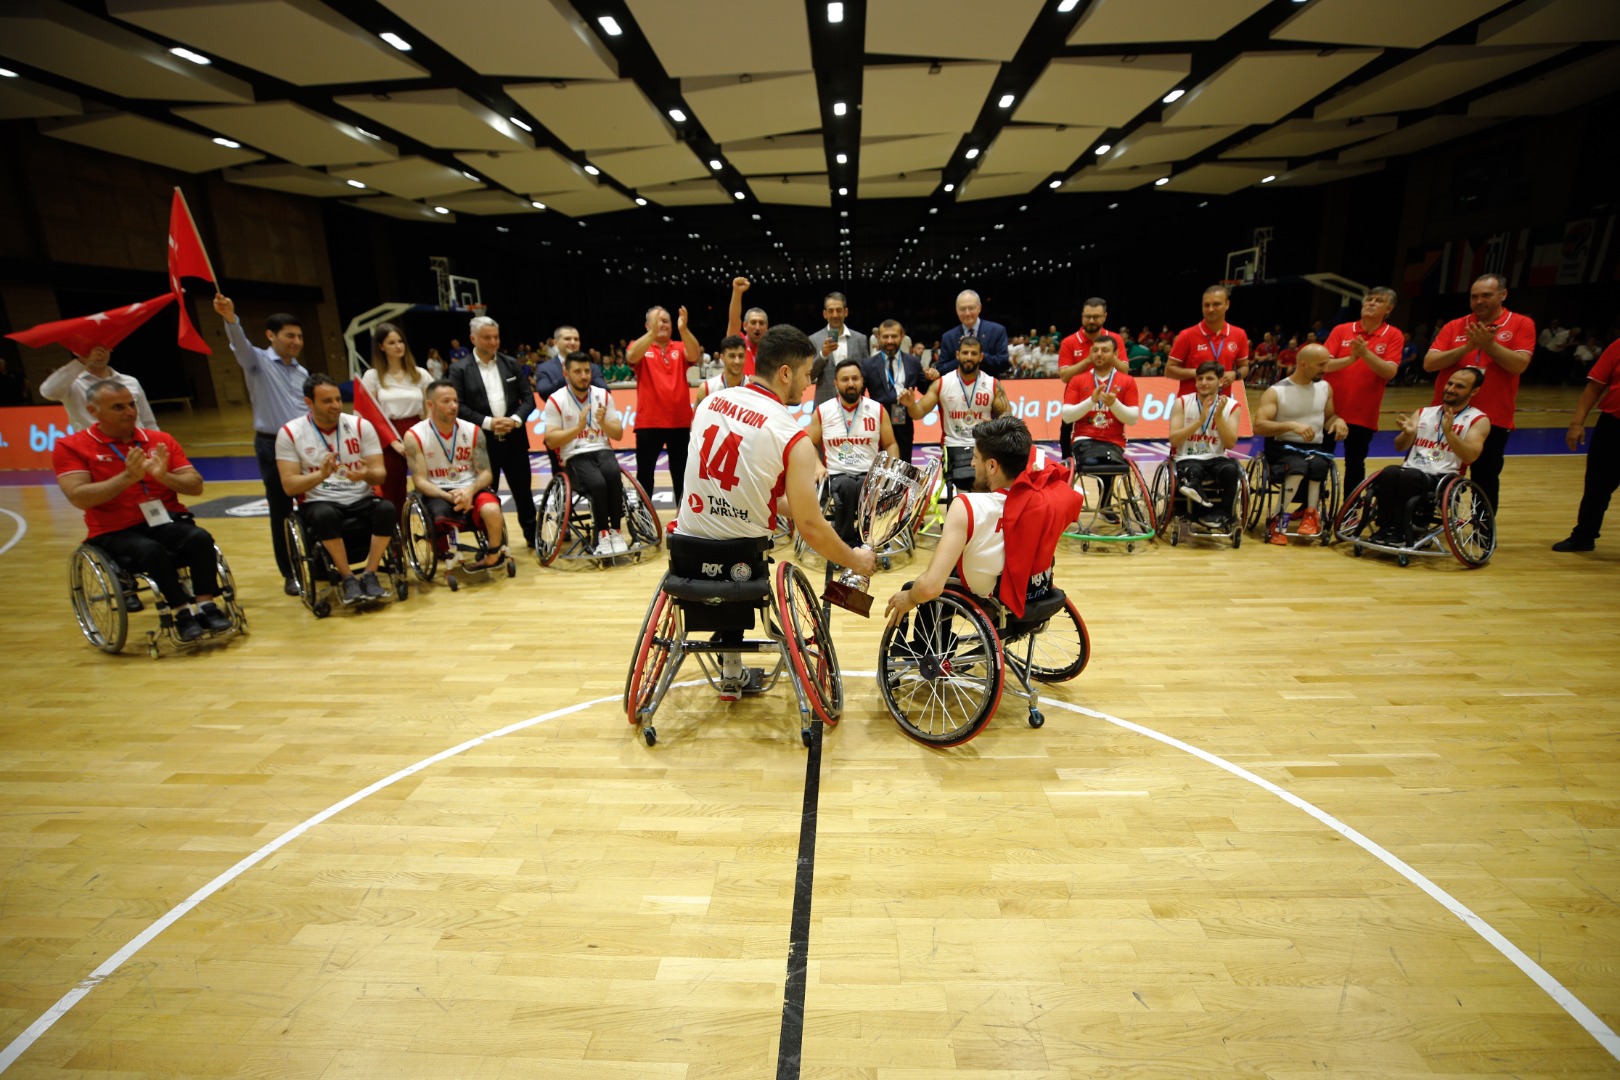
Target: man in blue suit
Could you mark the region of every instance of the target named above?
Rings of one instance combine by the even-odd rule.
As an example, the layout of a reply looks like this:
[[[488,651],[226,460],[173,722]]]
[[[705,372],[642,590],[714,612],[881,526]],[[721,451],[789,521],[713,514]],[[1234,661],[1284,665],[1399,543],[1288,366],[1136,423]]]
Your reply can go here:
[[[934,365],[937,376],[945,374],[957,367],[955,356],[957,346],[965,335],[975,337],[980,341],[983,355],[982,370],[999,378],[1003,376],[1009,367],[1008,335],[1003,325],[981,318],[981,299],[975,291],[965,290],[956,298],[956,307],[959,323],[945,332],[941,339],[940,354]]]
[[[566,383],[562,358],[552,357],[540,362],[532,379],[534,392],[542,403]],[[579,331],[571,326],[564,325],[555,329],[553,339],[559,349],[567,349],[562,354],[563,358],[582,349]],[[600,367],[593,362],[592,385],[606,389],[607,385]]]
[[[898,403],[899,394],[908,388],[922,389],[927,385],[921,365],[916,357],[905,354],[900,348],[906,333],[898,321],[889,318],[880,325],[878,335],[880,351],[872,354],[863,364],[863,376],[869,396],[885,408],[889,414],[896,445],[903,460],[910,461],[914,435],[913,420],[906,408]]]

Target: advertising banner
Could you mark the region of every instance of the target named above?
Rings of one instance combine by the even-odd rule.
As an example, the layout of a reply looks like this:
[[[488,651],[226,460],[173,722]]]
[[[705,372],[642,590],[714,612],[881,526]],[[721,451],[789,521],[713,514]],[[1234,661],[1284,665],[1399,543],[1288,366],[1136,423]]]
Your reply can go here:
[[[50,470],[52,461],[52,452],[57,441],[74,431],[62,405],[0,407],[0,470]]]

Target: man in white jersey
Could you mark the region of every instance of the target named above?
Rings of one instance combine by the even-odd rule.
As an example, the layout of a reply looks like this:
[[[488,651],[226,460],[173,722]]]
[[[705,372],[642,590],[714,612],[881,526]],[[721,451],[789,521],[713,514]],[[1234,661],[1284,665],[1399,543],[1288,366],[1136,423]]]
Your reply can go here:
[[[1304,511],[1297,535],[1319,536],[1321,527],[1318,509],[1321,485],[1333,463],[1331,458],[1307,452],[1325,447],[1324,432],[1343,440],[1348,431],[1345,421],[1334,414],[1331,386],[1320,378],[1332,356],[1324,346],[1310,343],[1299,350],[1294,368],[1288,377],[1266,390],[1252,420],[1255,433],[1266,437],[1265,454],[1273,475],[1284,474],[1282,507],[1270,524],[1267,542],[1286,547],[1292,508],[1300,502],[1302,482],[1304,487]]]
[[[692,426],[682,502],[676,519],[676,532],[706,539],[767,539],[772,534],[784,494],[788,511],[805,543],[829,561],[869,577],[875,570],[875,556],[869,548],[850,549],[821,514],[814,483],[818,462],[812,445],[785,403],[802,401],[814,351],[806,335],[790,325],[779,325],[764,332],[755,355],[756,369],[747,386],[721,390],[706,397],[698,406]],[[742,670],[740,653],[722,653],[721,700],[735,700],[742,691],[759,688],[759,669]]]
[[[1487,376],[1483,368],[1463,367],[1453,370],[1443,387],[1441,403],[1401,417],[1394,446],[1407,454],[1402,465],[1383,468],[1374,481],[1378,519],[1373,542],[1395,546],[1411,546],[1413,528],[1426,526],[1433,503],[1432,497],[1442,482],[1459,474],[1482,454],[1491,425],[1484,412],[1470,403]]]
[[[1241,468],[1228,456],[1238,437],[1239,408],[1234,398],[1219,394],[1225,370],[1221,364],[1212,360],[1201,363],[1195,371],[1196,392],[1178,397],[1172,406],[1169,422],[1169,439],[1173,453],[1178,491],[1201,521],[1211,525],[1224,524],[1232,518],[1234,501],[1240,482]]]
[[[324,372],[307,377],[303,389],[307,414],[283,426],[275,437],[275,457],[283,490],[292,498],[302,500],[301,516],[311,534],[328,553],[340,576],[339,595],[344,605],[386,599],[387,593],[377,578],[377,569],[393,537],[399,514],[391,501],[378,497],[372,488],[385,480],[387,474],[380,441],[372,424],[364,418],[343,413],[340,389]],[[356,579],[347,554],[344,528],[348,522],[367,521],[371,544],[363,573]]]
[[[700,384],[698,401],[722,389],[741,387],[747,380],[744,369],[747,352],[745,339],[738,335],[729,335],[719,343],[719,356],[723,369]]]
[[[879,403],[865,395],[861,360],[851,357],[840,362],[836,370],[834,384],[838,395],[815,409],[807,433],[825,462],[824,468],[818,470],[818,479],[825,474],[833,500],[832,524],[845,543],[854,544],[859,540],[855,527],[855,516],[865,475],[871,471],[880,449],[898,458],[898,450],[888,413]]]
[[[617,459],[609,441],[623,436],[623,421],[608,391],[592,384],[594,368],[588,353],[576,351],[568,355],[565,362],[566,383],[546,400],[543,416],[546,447],[558,453],[572,483],[587,494],[597,535],[595,554],[624,554],[629,548],[621,532],[625,508],[624,491]]]
[[[505,526],[499,499],[489,489],[495,479],[480,428],[459,417],[459,396],[454,384],[446,380],[434,380],[425,390],[429,416],[408,430],[403,441],[410,464],[413,483],[426,502],[431,519],[450,519],[470,526],[470,515],[476,511],[484,525],[490,551],[481,562],[470,565],[473,569],[488,569],[502,562],[505,542]]]
[[[978,423],[1010,413],[1011,408],[998,379],[981,370],[982,348],[977,338],[965,337],[957,347],[956,359],[957,367],[932,382],[924,395],[909,387],[899,398],[914,420],[921,420],[935,407],[940,408],[946,464],[946,477],[953,490],[971,490],[974,483],[972,456],[974,447],[973,430]]]

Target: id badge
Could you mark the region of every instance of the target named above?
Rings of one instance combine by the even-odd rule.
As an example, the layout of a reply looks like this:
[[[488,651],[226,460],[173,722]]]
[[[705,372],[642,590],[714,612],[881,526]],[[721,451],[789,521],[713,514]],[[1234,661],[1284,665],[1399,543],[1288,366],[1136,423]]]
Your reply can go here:
[[[172,518],[161,500],[154,499],[141,502],[139,506],[147,525],[154,527],[172,523]]]
[[[910,420],[910,415],[905,405],[897,402],[891,405],[891,419],[893,423],[908,423]]]

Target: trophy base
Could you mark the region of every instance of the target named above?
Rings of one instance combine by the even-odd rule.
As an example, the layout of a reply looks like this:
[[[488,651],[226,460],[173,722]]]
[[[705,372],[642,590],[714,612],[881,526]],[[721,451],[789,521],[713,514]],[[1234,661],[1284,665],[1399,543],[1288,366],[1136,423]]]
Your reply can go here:
[[[872,595],[835,579],[828,582],[821,597],[824,601],[865,618],[869,618],[873,599]]]

